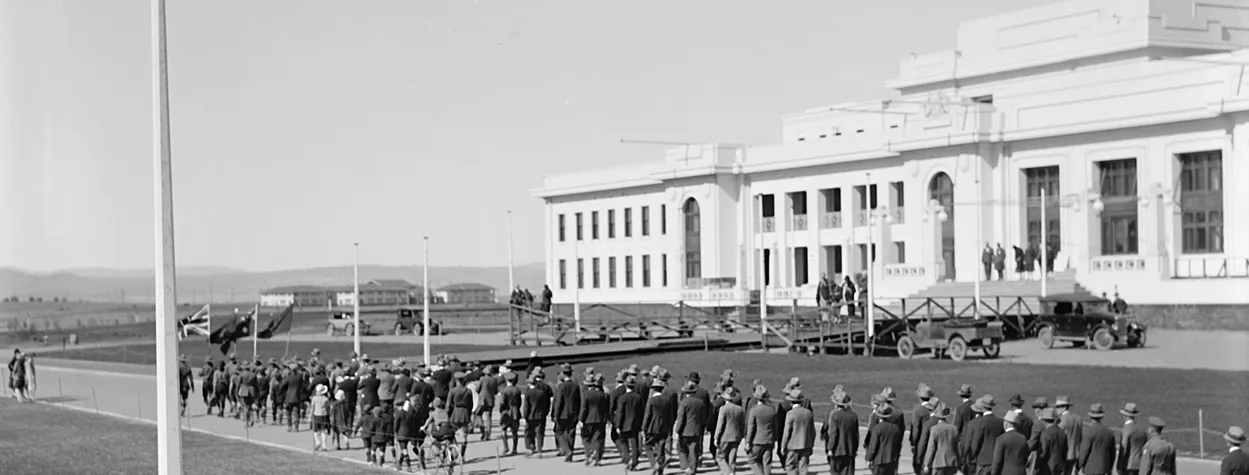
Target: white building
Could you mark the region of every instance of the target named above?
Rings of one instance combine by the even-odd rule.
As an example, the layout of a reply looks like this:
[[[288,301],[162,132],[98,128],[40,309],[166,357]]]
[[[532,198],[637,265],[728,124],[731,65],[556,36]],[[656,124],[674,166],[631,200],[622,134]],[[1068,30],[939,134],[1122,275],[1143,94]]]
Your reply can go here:
[[[1249,2],[1180,0],[1076,0],[963,23],[958,29],[958,50],[903,58],[899,77],[885,85],[899,93],[897,99],[821,107],[783,117],[781,144],[751,147],[713,143],[670,149],[661,163],[550,176],[535,194],[546,202],[547,274],[558,303],[581,302],[685,302],[695,305],[736,305],[768,279],[768,299],[812,298],[819,275],[865,272],[869,242],[877,242],[876,293],[889,298],[910,295],[943,278],[975,281],[984,243],[1024,247],[1041,239],[1042,189],[1046,190],[1047,241],[1057,249],[1055,269],[1072,268],[1081,284],[1097,292],[1117,289],[1131,303],[1249,303],[1249,186],[1226,188],[1223,183],[1249,182],[1249,49]],[[880,215],[869,236],[870,208]]]

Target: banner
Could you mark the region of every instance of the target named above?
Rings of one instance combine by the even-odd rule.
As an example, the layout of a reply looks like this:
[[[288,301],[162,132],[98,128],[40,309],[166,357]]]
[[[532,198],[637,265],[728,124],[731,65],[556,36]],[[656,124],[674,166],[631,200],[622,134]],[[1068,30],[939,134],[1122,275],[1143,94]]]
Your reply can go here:
[[[260,339],[269,339],[278,334],[286,332],[290,332],[293,320],[293,312],[294,304],[292,303],[281,312],[275,319],[271,320],[267,326],[256,335]]]

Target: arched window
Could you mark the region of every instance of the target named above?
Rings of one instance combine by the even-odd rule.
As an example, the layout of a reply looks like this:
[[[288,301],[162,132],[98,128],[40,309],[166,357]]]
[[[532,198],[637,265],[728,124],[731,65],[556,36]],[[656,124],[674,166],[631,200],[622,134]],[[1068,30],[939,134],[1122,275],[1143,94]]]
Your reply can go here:
[[[947,215],[947,220],[937,223],[940,242],[941,259],[944,264],[944,279],[951,280],[955,279],[955,237],[954,233],[955,219],[954,194],[954,183],[948,174],[941,172],[935,175],[930,182],[929,189],[930,200],[934,200],[943,207]]]

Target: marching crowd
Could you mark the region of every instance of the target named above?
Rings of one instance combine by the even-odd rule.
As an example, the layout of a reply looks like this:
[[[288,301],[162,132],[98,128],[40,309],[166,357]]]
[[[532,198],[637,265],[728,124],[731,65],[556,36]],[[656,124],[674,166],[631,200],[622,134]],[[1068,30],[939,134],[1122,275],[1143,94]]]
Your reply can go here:
[[[549,421],[560,458],[572,463],[579,431],[586,465],[601,465],[610,438],[626,471],[637,471],[645,458],[650,473],[663,474],[674,454],[682,474],[697,474],[705,450],[724,474],[737,473],[739,453],[754,474],[771,474],[774,456],[789,474],[808,474],[813,451],[824,450],[832,474],[854,474],[861,446],[871,474],[896,475],[904,447],[909,446],[911,467],[917,474],[966,475],[1176,474],[1176,452],[1162,434],[1166,424],[1155,416],[1140,421],[1141,409],[1131,402],[1118,411],[1124,422],[1118,433],[1109,429],[1103,404],[1092,403],[1082,418],[1069,397],[1037,398],[1028,412],[1020,395],[1008,399],[1009,409],[999,412],[993,395],[974,396],[971,385],[961,385],[956,402],[943,402],[927,384],[920,384],[915,393],[918,402],[908,414],[902,411],[892,388],[871,396],[866,436],[861,435],[859,417],[852,409],[852,398],[839,384],[830,396],[833,408],[825,417],[814,414],[811,400],[795,377],[775,396],[758,381],[739,387],[734,371],[726,370],[710,389],[702,387],[699,373],[689,373],[682,384],[673,383],[671,371],[657,366],[643,372],[635,364],[616,372],[613,385],[591,366],[578,375],[568,363],[554,371],[559,381],[551,385],[538,357],[533,358],[525,375],[513,371],[510,362],[500,366],[469,364],[441,356],[435,365],[409,365],[401,359],[386,363],[360,356],[324,363],[316,350],[307,361],[298,358],[284,362],[205,361],[202,395],[210,413],[242,419],[245,424],[285,424],[288,431],[300,431],[302,422],[309,421],[315,450],[350,448],[353,438],[361,439],[368,463],[384,467],[389,457],[395,469],[411,469],[413,457],[423,469],[429,441],[458,451],[462,461],[470,433],[479,432],[481,441],[492,439],[496,411],[505,456],[520,455],[522,437],[526,457],[541,456]],[[1228,448],[1222,474],[1249,474],[1249,455],[1239,449],[1246,439],[1243,429],[1231,426],[1224,435]],[[183,409],[194,380],[190,368],[182,358]]]

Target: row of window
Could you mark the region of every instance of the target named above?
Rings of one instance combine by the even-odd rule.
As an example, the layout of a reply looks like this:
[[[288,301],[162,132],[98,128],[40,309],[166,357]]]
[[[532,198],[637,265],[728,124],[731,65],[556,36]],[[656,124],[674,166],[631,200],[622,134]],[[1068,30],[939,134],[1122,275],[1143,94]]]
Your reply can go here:
[[[853,196],[858,210],[878,209],[878,185],[872,184],[852,186]],[[842,212],[842,188],[836,187],[819,190],[823,212]],[[807,191],[786,193],[792,213],[796,215],[804,215],[808,214]],[[905,207],[905,183],[900,181],[888,183],[889,201],[892,207],[897,208]],[[777,208],[775,202],[776,195],[770,194],[761,195],[762,216],[766,218],[775,216]]]
[[[651,206],[640,206],[640,232],[643,237],[651,235],[650,218]],[[616,209],[608,209],[606,213],[606,238],[611,239],[616,238]],[[628,238],[633,236],[633,219],[632,208],[623,208],[623,237]],[[590,216],[590,239],[600,239],[600,211],[591,211]],[[575,224],[575,236],[578,241],[584,240],[583,229],[584,213],[578,212],[574,214]],[[558,214],[558,238],[560,242],[566,242],[566,214]],[[660,233],[666,235],[666,205],[660,205]]]
[[[617,257],[606,257],[606,283],[601,277],[601,269],[602,259],[598,257],[590,258],[590,284],[592,288],[618,288]],[[641,255],[640,259],[641,267],[640,271],[641,287],[652,287],[652,255]],[[634,256],[623,256],[623,288],[633,288],[635,284],[634,275],[635,261]],[[585,258],[579,258],[575,260],[577,288],[582,289],[586,288],[586,279]],[[560,258],[558,265],[560,289],[568,289],[568,277],[567,260]],[[660,287],[668,287],[668,260],[666,254],[660,254]]]

